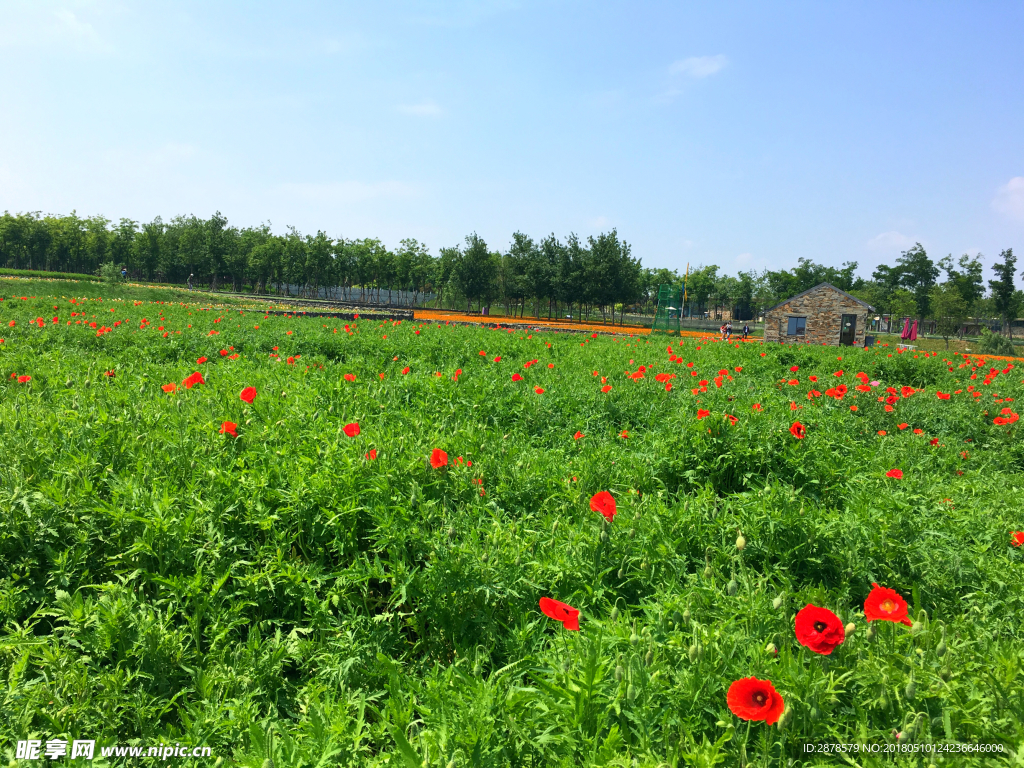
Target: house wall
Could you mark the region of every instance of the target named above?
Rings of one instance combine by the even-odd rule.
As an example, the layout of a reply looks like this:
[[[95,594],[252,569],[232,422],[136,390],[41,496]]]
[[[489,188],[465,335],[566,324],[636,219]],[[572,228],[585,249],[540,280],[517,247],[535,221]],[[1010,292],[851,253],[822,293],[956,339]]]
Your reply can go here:
[[[839,345],[841,316],[846,313],[858,316],[854,345],[863,345],[868,313],[867,308],[839,292],[826,287],[813,290],[804,296],[797,297],[773,309],[766,315],[764,337],[766,342],[826,344]],[[804,337],[787,337],[788,320],[790,316],[806,316],[806,332]]]

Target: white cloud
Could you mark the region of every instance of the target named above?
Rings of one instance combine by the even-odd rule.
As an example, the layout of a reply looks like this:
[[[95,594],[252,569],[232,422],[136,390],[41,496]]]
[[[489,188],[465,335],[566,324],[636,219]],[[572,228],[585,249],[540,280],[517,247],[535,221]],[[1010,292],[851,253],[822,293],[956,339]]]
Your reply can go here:
[[[915,240],[897,231],[889,231],[878,234],[867,242],[867,247],[872,250],[882,250],[886,251],[899,250],[906,250],[915,244]]]
[[[670,75],[684,75],[696,79],[704,78],[716,73],[725,67],[728,62],[726,55],[717,55],[713,56],[707,56],[691,57],[673,62],[669,68]]]
[[[46,8],[46,4],[40,3],[0,7],[0,47],[28,48],[37,47],[57,47],[63,50],[72,50],[82,53],[111,53],[112,47],[97,31],[93,24],[83,19],[71,9],[63,8],[51,11]]]
[[[432,101],[425,101],[417,104],[407,105],[399,105],[396,109],[400,112],[407,115],[430,117],[441,115],[443,111],[439,105]]]
[[[1018,220],[1024,221],[1024,176],[1018,176],[1013,178],[1006,184],[999,188],[995,197],[992,202],[992,206],[998,211]]]
[[[418,185],[406,182],[388,181],[367,183],[358,181],[343,181],[339,182],[315,183],[286,183],[281,186],[281,191],[290,196],[309,202],[321,202],[333,204],[348,204],[383,198],[389,199],[410,197],[419,194],[420,190]]]

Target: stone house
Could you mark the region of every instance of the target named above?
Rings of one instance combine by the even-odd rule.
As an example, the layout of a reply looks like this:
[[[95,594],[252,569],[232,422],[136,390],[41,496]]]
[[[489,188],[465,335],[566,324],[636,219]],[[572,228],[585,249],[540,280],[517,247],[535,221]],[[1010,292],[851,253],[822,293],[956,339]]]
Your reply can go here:
[[[821,283],[766,310],[764,338],[766,342],[823,344],[863,346],[868,313],[875,311],[869,304],[827,283]]]

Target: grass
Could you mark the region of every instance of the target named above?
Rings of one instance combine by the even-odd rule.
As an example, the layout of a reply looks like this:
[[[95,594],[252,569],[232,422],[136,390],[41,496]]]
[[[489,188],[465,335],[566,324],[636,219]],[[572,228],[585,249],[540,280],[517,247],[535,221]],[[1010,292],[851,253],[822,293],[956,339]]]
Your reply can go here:
[[[24,738],[97,738],[99,742],[207,744],[228,765],[621,766],[847,764],[836,755],[806,755],[804,743],[898,744],[981,743],[997,745],[990,764],[1013,765],[1024,739],[1022,552],[1010,546],[1009,531],[1023,528],[1024,452],[1016,424],[998,427],[992,419],[1022,396],[1021,368],[921,353],[672,340],[673,363],[664,338],[539,334],[430,323],[335,322],[275,316],[148,288],[19,283],[0,305],[0,422],[5,448],[0,483],[0,753]],[[771,680],[787,704],[783,727],[741,721],[729,712],[725,691],[747,675]],[[808,602],[831,609],[855,628],[830,656],[815,655],[794,640],[793,615]],[[916,626],[864,621],[863,604],[874,581],[906,597]],[[537,610],[542,595],[581,609],[581,631],[567,631]],[[588,507],[592,494],[611,491],[618,511],[610,525]],[[915,389],[884,410],[885,387]],[[448,452],[449,465],[435,470],[427,460],[435,447]],[[842,399],[806,394],[841,384],[850,389]],[[857,371],[882,384],[859,393]],[[224,420],[237,423],[238,438],[219,433]],[[238,395],[249,385],[260,393],[249,406]],[[797,419],[808,435],[797,441],[788,429]],[[180,387],[197,370],[206,383]]]

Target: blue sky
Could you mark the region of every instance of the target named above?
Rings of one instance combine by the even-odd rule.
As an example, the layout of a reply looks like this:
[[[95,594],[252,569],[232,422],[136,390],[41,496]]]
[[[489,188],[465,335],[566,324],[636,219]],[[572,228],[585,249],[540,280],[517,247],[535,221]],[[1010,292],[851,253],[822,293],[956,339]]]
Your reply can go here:
[[[60,2],[5,0],[0,6],[0,209],[148,219],[220,210],[237,226],[270,222],[338,237],[418,238],[436,251],[476,230],[494,248],[506,248],[513,232],[591,235],[614,226],[648,267],[717,263],[725,270],[792,267],[800,256],[829,264],[858,260],[863,275],[919,240],[933,256],[981,251],[987,265],[1006,247],[1024,248],[1024,3],[837,3],[487,2]]]

